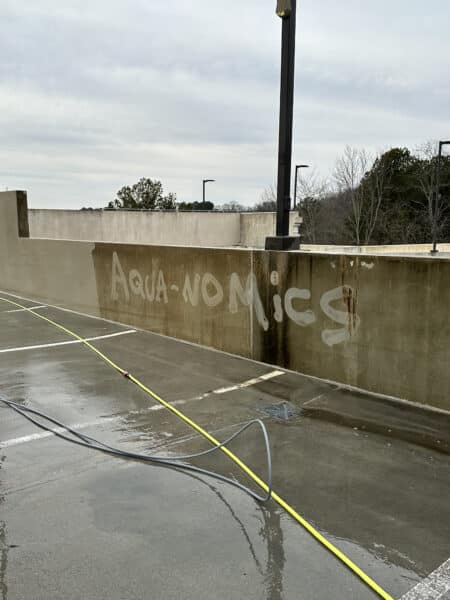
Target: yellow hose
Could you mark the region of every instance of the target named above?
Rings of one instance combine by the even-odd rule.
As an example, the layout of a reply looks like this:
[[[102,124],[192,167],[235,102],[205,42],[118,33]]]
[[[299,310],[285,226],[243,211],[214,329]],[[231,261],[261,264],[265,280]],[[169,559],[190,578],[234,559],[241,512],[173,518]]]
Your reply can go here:
[[[1,297],[1,300],[31,313],[38,318],[50,324],[85,345],[111,367],[130,380],[142,390],[186,423],[215,446],[220,446],[220,442],[189,417],[166,401],[135,377],[119,366],[89,342],[74,332],[60,324],[14,301]],[[271,498],[288,513],[323,546],[336,557],[377,594],[385,600],[393,600],[395,599],[382,588],[347,556],[318,531],[291,506],[272,490]],[[260,487],[267,493],[269,489],[266,483],[247,466],[242,460],[226,447],[219,448],[237,465]]]

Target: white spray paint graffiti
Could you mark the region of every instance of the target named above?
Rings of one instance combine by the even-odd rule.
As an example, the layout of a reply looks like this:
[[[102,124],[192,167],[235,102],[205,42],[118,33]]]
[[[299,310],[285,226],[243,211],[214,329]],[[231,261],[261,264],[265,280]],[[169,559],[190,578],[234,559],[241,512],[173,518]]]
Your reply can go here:
[[[374,268],[374,263],[372,262],[370,263],[363,261],[362,260],[361,265],[362,267],[367,269],[370,270]]]
[[[312,324],[316,321],[316,317],[313,311],[309,309],[305,311],[299,311],[294,308],[293,303],[294,299],[306,300],[310,300],[311,296],[311,292],[307,289],[289,288],[286,292],[284,300],[284,306],[287,316],[293,321],[299,325],[305,327]]]
[[[133,267],[126,276],[116,251],[112,256],[112,281],[111,296],[113,301],[118,301],[122,293],[127,304],[134,295],[145,301],[167,304],[169,301],[168,290],[179,294],[181,288],[173,283],[168,287],[159,260],[152,260],[152,273],[144,276]],[[333,322],[343,326],[337,329],[324,329],[321,334],[324,344],[331,346],[349,341],[359,329],[361,320],[357,312],[357,295],[351,286],[344,285],[325,292],[320,299],[320,309]],[[311,290],[291,287],[282,295],[276,292],[273,296],[273,317],[277,323],[283,322],[285,316],[293,322],[303,328],[313,325],[317,320],[317,315],[308,305],[311,300]],[[244,306],[254,311],[258,324],[267,332],[270,324],[261,299],[255,274],[249,274],[244,285],[238,273],[231,273],[229,280],[229,289],[228,308],[231,314],[235,314]],[[224,285],[211,273],[207,272],[202,275],[195,273],[193,279],[188,272],[184,279],[181,294],[185,303],[195,307],[199,306],[201,301],[209,308],[217,307],[225,301]],[[270,283],[274,286],[278,286],[281,280],[277,271],[270,273]],[[337,303],[344,304],[346,311],[336,308]]]
[[[203,300],[208,307],[214,307],[219,305],[223,301],[224,295],[223,288],[219,281],[210,273],[206,272],[203,276],[201,282],[201,291]]]
[[[238,302],[238,298],[242,303],[242,304],[249,307],[253,306],[259,324],[263,327],[264,331],[267,331],[269,327],[269,322],[265,314],[264,308],[260,296],[256,277],[254,274],[250,274],[247,279],[245,290],[242,285],[240,278],[236,273],[232,273],[230,279],[230,296],[229,309],[232,314],[237,313],[239,309]]]

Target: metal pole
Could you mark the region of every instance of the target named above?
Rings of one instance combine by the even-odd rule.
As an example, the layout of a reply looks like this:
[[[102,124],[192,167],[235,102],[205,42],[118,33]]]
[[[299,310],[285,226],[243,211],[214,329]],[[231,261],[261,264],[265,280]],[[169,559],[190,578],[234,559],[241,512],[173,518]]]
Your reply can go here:
[[[295,172],[295,178],[294,197],[293,208],[296,209],[297,204],[296,199],[297,201],[297,194],[298,174],[298,170],[301,168],[307,168],[310,166],[305,164],[299,164],[301,165],[296,165]]]
[[[210,182],[214,182],[216,180],[208,179],[204,179],[203,182],[203,205],[205,204],[206,200],[206,194],[205,189],[206,183]]]
[[[290,11],[287,15],[282,17],[282,47],[281,70],[280,104],[279,140],[277,194],[277,213],[276,236],[289,236],[289,214],[291,202],[290,196],[291,176],[292,144],[294,89],[295,55],[296,11],[296,0],[290,0]]]
[[[297,165],[295,169],[295,175],[294,194],[294,200],[293,205],[294,211],[296,208],[297,193],[298,175],[299,165]]]
[[[442,151],[442,142],[439,142],[439,147],[438,158],[436,166],[435,185],[434,204],[432,218],[432,237],[433,245],[432,254],[437,253],[437,212],[439,204],[440,184],[440,167]]]
[[[442,162],[442,149],[444,145],[450,145],[450,141],[440,141],[439,144],[438,160],[437,160],[435,181],[435,192],[434,196],[435,200],[432,218],[432,234],[433,248],[431,252],[432,254],[436,254],[438,252],[437,247],[437,220],[439,208],[440,194],[441,160]]]

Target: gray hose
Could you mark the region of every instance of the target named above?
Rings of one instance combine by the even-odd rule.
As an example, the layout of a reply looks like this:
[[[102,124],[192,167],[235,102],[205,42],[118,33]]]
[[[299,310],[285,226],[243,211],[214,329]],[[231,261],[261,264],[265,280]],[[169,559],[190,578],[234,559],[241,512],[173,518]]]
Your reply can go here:
[[[218,445],[201,452],[173,457],[163,457],[131,452],[116,448],[77,431],[54,418],[39,411],[11,401],[0,394],[0,401],[18,413],[38,427],[66,441],[115,456],[151,463],[163,465],[180,470],[187,470],[211,477],[232,485],[245,492],[259,502],[265,502],[270,499],[272,491],[272,463],[268,433],[264,424],[259,418],[248,422],[236,432]],[[212,471],[207,470],[181,461],[200,457],[211,454],[226,446],[253,425],[258,425],[262,431],[266,448],[268,479],[268,491],[265,496],[261,496],[246,486],[233,479]],[[56,425],[65,430],[77,439],[70,437],[47,426],[30,416],[31,414]]]

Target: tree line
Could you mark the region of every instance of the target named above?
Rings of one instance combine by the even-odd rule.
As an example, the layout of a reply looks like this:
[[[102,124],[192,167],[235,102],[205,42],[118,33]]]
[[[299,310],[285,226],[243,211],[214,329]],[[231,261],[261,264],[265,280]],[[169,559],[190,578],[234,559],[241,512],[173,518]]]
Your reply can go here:
[[[407,148],[392,148],[373,157],[365,150],[347,146],[337,161],[332,175],[328,178],[321,177],[314,169],[303,173],[298,181],[297,206],[302,219],[302,239],[304,243],[321,244],[354,245],[420,243],[431,242],[434,233],[437,241],[450,241],[450,155],[441,158],[439,194],[436,198],[437,156],[437,145],[431,141],[412,152]],[[178,202],[175,193],[164,194],[163,187],[160,181],[148,178],[142,178],[132,186],[123,186],[106,208],[113,209],[177,210],[276,211],[276,192],[271,186],[265,189],[259,201],[252,207],[245,207],[235,202],[217,206],[210,202]]]
[[[161,181],[149,178],[141,178],[138,182],[130,186],[125,186],[117,191],[115,199],[109,202],[105,209],[112,210],[170,210],[193,211],[211,211],[240,212],[252,210],[261,210],[254,207],[246,207],[236,202],[232,202],[221,205],[215,205],[211,201],[201,202],[178,202],[177,197],[175,193],[164,194]],[[273,204],[271,202],[264,210],[270,211],[274,210]],[[83,210],[96,210],[83,207]],[[260,202],[257,206],[261,206]]]
[[[433,228],[437,242],[450,240],[450,156],[441,158],[439,193],[436,198],[437,157],[436,144],[429,142],[412,152],[407,148],[392,148],[373,157],[364,150],[347,147],[337,162],[330,182],[321,178],[314,172],[299,179],[299,199],[300,213],[303,218],[303,238],[305,242],[324,244],[349,244],[354,245],[427,243],[433,239]]]

